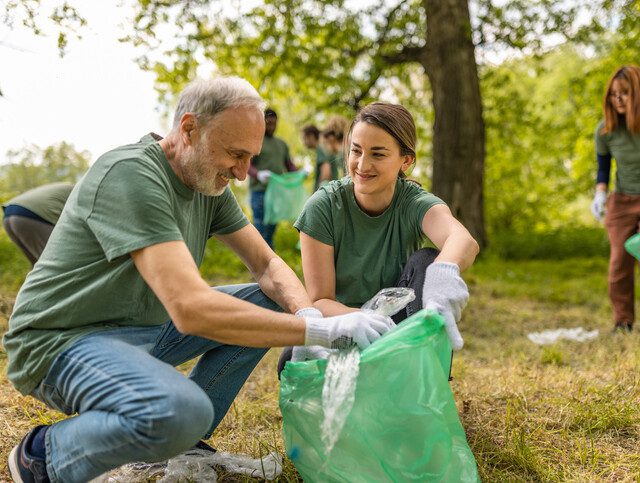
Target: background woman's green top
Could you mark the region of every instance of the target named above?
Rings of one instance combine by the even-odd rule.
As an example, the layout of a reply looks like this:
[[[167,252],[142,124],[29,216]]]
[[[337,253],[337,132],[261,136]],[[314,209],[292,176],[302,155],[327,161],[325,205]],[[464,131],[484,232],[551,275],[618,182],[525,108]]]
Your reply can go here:
[[[294,226],[300,231],[323,243],[334,247],[334,260],[336,268],[336,300],[348,306],[359,307],[380,289],[395,285],[409,256],[417,249],[426,238],[422,230],[422,221],[426,212],[433,206],[445,203],[433,194],[427,192],[415,183],[402,179],[397,180],[392,202],[385,212],[378,216],[370,216],[363,212],[356,202],[351,178],[346,177],[319,188],[308,201]]]
[[[601,121],[596,130],[595,136],[596,150],[598,155],[610,155],[616,160],[616,172],[615,191],[624,194],[640,194],[640,136],[631,134],[624,126],[617,129],[613,133],[601,134],[601,130],[604,125],[604,121]]]

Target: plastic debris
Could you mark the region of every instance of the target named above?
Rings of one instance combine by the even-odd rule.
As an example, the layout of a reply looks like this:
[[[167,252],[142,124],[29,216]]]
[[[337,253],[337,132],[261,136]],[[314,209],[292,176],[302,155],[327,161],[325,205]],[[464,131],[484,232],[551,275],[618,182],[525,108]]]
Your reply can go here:
[[[156,480],[162,483],[173,483],[194,482],[213,483],[217,481],[217,473],[215,468],[223,469],[225,473],[238,474],[269,480],[275,480],[282,472],[282,458],[279,454],[272,452],[261,458],[255,459],[245,455],[220,452],[213,453],[209,451],[198,449],[192,449],[165,462],[155,463],[148,463],[140,462],[127,464],[93,480],[89,483],[124,483],[145,482],[149,480]]]
[[[563,328],[539,332],[529,333],[527,337],[532,342],[539,345],[545,345],[552,344],[561,339],[571,340],[579,342],[582,342],[594,339],[599,335],[599,331],[596,329],[589,332],[581,327],[574,328],[568,329]]]

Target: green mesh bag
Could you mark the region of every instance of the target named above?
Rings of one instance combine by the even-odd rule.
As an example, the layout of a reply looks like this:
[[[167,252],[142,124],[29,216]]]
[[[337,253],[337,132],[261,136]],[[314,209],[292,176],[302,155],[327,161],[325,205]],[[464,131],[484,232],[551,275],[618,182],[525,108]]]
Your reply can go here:
[[[636,233],[636,234],[627,239],[624,245],[626,250],[633,256],[640,261],[640,233]]]
[[[279,175],[275,173],[271,175],[265,192],[264,203],[264,215],[263,222],[266,224],[276,224],[281,221],[295,221],[300,213],[307,198],[307,193],[303,185],[306,174],[304,171],[296,171]]]
[[[288,362],[281,376],[279,405],[283,416],[283,433],[287,454],[305,481],[339,482],[383,482],[418,481],[479,482],[475,459],[468,445],[448,381],[451,358],[451,349],[441,316],[423,310],[403,322],[394,330],[379,339],[361,353],[354,403],[338,439],[329,455],[325,454],[320,428],[323,417],[322,393],[327,360]]]

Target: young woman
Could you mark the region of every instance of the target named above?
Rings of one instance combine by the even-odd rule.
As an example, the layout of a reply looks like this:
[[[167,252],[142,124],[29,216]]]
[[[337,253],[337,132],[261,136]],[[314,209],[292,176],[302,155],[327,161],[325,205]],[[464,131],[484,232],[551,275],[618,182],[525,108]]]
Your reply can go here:
[[[433,308],[445,317],[447,331],[454,349],[461,349],[463,342],[456,325],[468,298],[468,289],[459,274],[472,264],[479,250],[478,245],[469,233],[453,216],[444,202],[405,177],[405,172],[415,162],[416,131],[412,115],[403,106],[377,102],[364,107],[353,120],[346,140],[348,151],[345,169],[348,175],[321,188],[311,197],[294,225],[300,232],[303,271],[307,290],[317,308],[326,316],[354,311],[384,287],[409,286],[416,290],[416,300],[393,319],[397,322],[423,308]],[[295,347],[293,361],[326,356],[326,351]],[[439,250],[418,248],[427,237]],[[282,368],[289,355],[285,349],[279,363]]]
[[[598,164],[596,191],[592,205],[592,212],[597,219],[601,221],[606,203],[606,215],[604,221],[610,241],[610,254],[608,284],[608,289],[614,317],[614,330],[631,331],[635,319],[634,302],[634,276],[635,260],[624,248],[624,242],[639,230],[640,216],[640,67],[632,65],[619,68],[612,76],[607,86],[603,103],[604,118],[596,128],[595,141]],[[607,197],[612,157],[616,160],[616,171],[615,190]]]

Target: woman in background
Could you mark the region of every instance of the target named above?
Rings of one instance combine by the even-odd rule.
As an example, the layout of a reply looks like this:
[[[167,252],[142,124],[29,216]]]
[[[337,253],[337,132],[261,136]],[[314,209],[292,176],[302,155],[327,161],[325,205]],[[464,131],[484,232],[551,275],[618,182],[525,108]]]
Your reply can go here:
[[[608,283],[608,291],[613,311],[615,331],[631,331],[635,320],[634,299],[634,279],[635,259],[624,249],[624,241],[639,231],[640,215],[640,67],[633,65],[620,67],[612,76],[607,86],[603,104],[604,118],[598,125],[595,135],[595,142],[598,165],[595,196],[592,205],[592,212],[597,219],[601,220],[606,207],[604,222],[610,242],[610,253]],[[616,162],[615,190],[607,197],[612,157]]]

